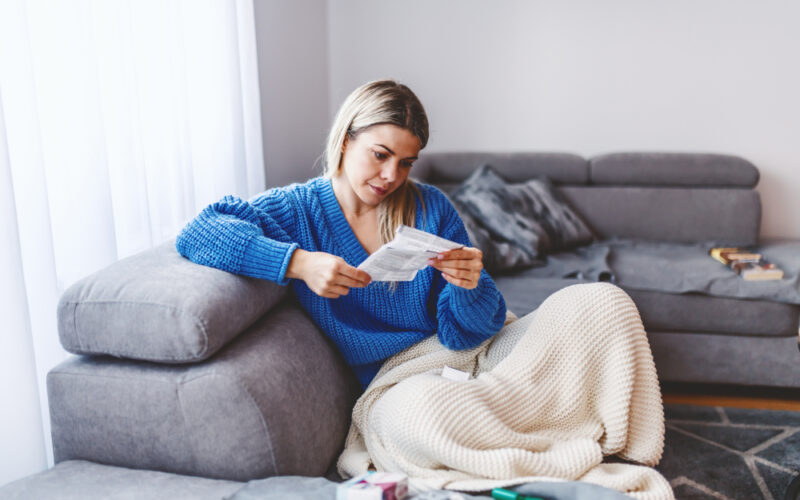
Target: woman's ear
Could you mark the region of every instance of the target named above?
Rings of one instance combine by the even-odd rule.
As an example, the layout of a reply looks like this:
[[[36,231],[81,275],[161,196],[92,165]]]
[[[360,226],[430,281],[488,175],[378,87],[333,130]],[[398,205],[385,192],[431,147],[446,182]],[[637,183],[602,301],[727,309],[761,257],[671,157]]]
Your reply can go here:
[[[349,141],[349,136],[345,135],[345,137],[343,141],[341,149],[341,153],[344,153],[346,149],[347,145]]]

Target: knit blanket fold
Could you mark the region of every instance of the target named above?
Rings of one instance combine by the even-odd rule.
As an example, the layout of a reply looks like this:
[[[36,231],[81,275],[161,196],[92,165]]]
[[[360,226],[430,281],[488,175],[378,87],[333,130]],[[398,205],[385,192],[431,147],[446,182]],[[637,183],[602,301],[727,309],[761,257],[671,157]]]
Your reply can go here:
[[[508,321],[499,333],[474,349],[453,352],[443,347],[434,335],[389,358],[354,407],[351,427],[337,468],[342,476],[354,476],[372,469],[407,473],[412,491],[447,489],[474,492],[542,480],[580,480],[615,489],[636,498],[650,500],[675,498],[666,479],[651,466],[657,465],[663,451],[665,427],[662,400],[651,351],[638,311],[626,293],[611,283],[572,285],[553,294],[535,311],[519,319]],[[455,381],[440,376],[444,365],[472,374],[467,381]],[[603,462],[610,455],[635,463]]]

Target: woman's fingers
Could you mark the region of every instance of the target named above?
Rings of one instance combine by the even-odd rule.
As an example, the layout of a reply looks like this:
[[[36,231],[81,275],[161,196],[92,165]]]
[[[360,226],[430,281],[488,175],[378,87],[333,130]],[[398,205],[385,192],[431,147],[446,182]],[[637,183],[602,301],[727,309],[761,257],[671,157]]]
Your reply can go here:
[[[446,272],[443,272],[442,275],[446,281],[460,287],[467,289],[474,289],[477,285],[477,279],[473,280],[471,279],[460,278],[452,275]]]
[[[326,298],[335,299],[348,294],[350,288],[367,286],[372,280],[368,273],[351,266],[340,257],[322,252],[313,252],[314,266],[305,274],[309,277],[303,279],[311,290],[318,295]]]
[[[442,276],[450,283],[464,288],[471,289],[476,287],[483,267],[482,260],[482,252],[477,249],[469,247],[465,247],[459,249],[451,250],[441,253],[435,258],[429,260],[429,264],[433,267],[442,272]]]
[[[364,271],[351,266],[347,264],[342,259],[342,265],[337,269],[338,273],[349,283],[353,283],[347,286],[356,286],[361,287],[365,286],[371,282],[371,276]]]
[[[335,278],[334,284],[339,285],[346,287],[363,287],[369,284],[369,279],[365,282],[362,280],[358,280],[351,277],[345,274],[339,273]]]
[[[479,249],[471,247],[464,247],[446,251],[439,254],[440,258],[446,260],[456,260],[460,259],[469,260],[482,260],[482,253]]]
[[[465,260],[444,260],[432,259],[435,268],[437,263],[440,266],[445,268],[458,269],[478,269],[482,267],[481,262],[475,259]]]
[[[480,263],[468,263],[464,264],[460,263],[452,263],[445,261],[440,261],[442,262],[432,264],[432,266],[441,271],[450,273],[453,276],[462,278],[480,274],[483,267]]]
[[[478,272],[483,269],[482,254],[476,249],[472,249],[476,251],[466,255],[468,258],[462,258],[465,256],[463,253],[451,253],[445,252],[439,255],[435,258],[429,259],[428,264],[439,270],[455,272],[459,270],[470,272]]]
[[[447,267],[443,267],[439,269],[439,270],[453,277],[457,278],[468,279],[476,277],[480,275],[480,270],[476,269],[464,269]]]
[[[366,286],[366,283],[359,281],[341,273],[333,276],[322,285],[322,289],[320,295],[327,298],[337,298],[343,295],[347,295],[350,288],[360,288]]]
[[[333,286],[325,289],[319,295],[326,298],[334,298],[332,299],[338,298],[349,293],[349,288],[342,286]]]

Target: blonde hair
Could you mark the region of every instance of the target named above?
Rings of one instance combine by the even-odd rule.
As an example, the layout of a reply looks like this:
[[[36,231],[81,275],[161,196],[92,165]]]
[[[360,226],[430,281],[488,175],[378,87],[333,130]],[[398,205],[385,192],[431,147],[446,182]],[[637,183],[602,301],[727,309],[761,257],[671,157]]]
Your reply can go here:
[[[366,83],[353,91],[344,101],[337,114],[328,136],[323,163],[323,175],[330,178],[338,171],[341,165],[343,145],[346,137],[350,142],[361,132],[372,126],[380,124],[392,124],[409,131],[419,139],[421,150],[427,145],[429,135],[428,120],[424,109],[418,98],[408,87],[393,80],[379,80]],[[378,206],[379,233],[382,243],[387,243],[393,239],[396,228],[402,224],[414,226],[416,214],[416,198],[422,200],[419,189],[411,179],[407,179],[405,183],[399,187]]]

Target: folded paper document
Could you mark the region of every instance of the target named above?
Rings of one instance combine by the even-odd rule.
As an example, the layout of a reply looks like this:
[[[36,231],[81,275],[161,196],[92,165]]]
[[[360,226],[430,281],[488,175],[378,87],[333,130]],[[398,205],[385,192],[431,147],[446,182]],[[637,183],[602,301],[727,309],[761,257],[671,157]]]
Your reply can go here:
[[[358,269],[365,271],[370,275],[373,281],[410,281],[414,279],[418,271],[425,268],[429,259],[444,251],[464,247],[462,245],[437,236],[402,224],[396,231],[395,238],[390,242],[382,246],[359,265]]]

